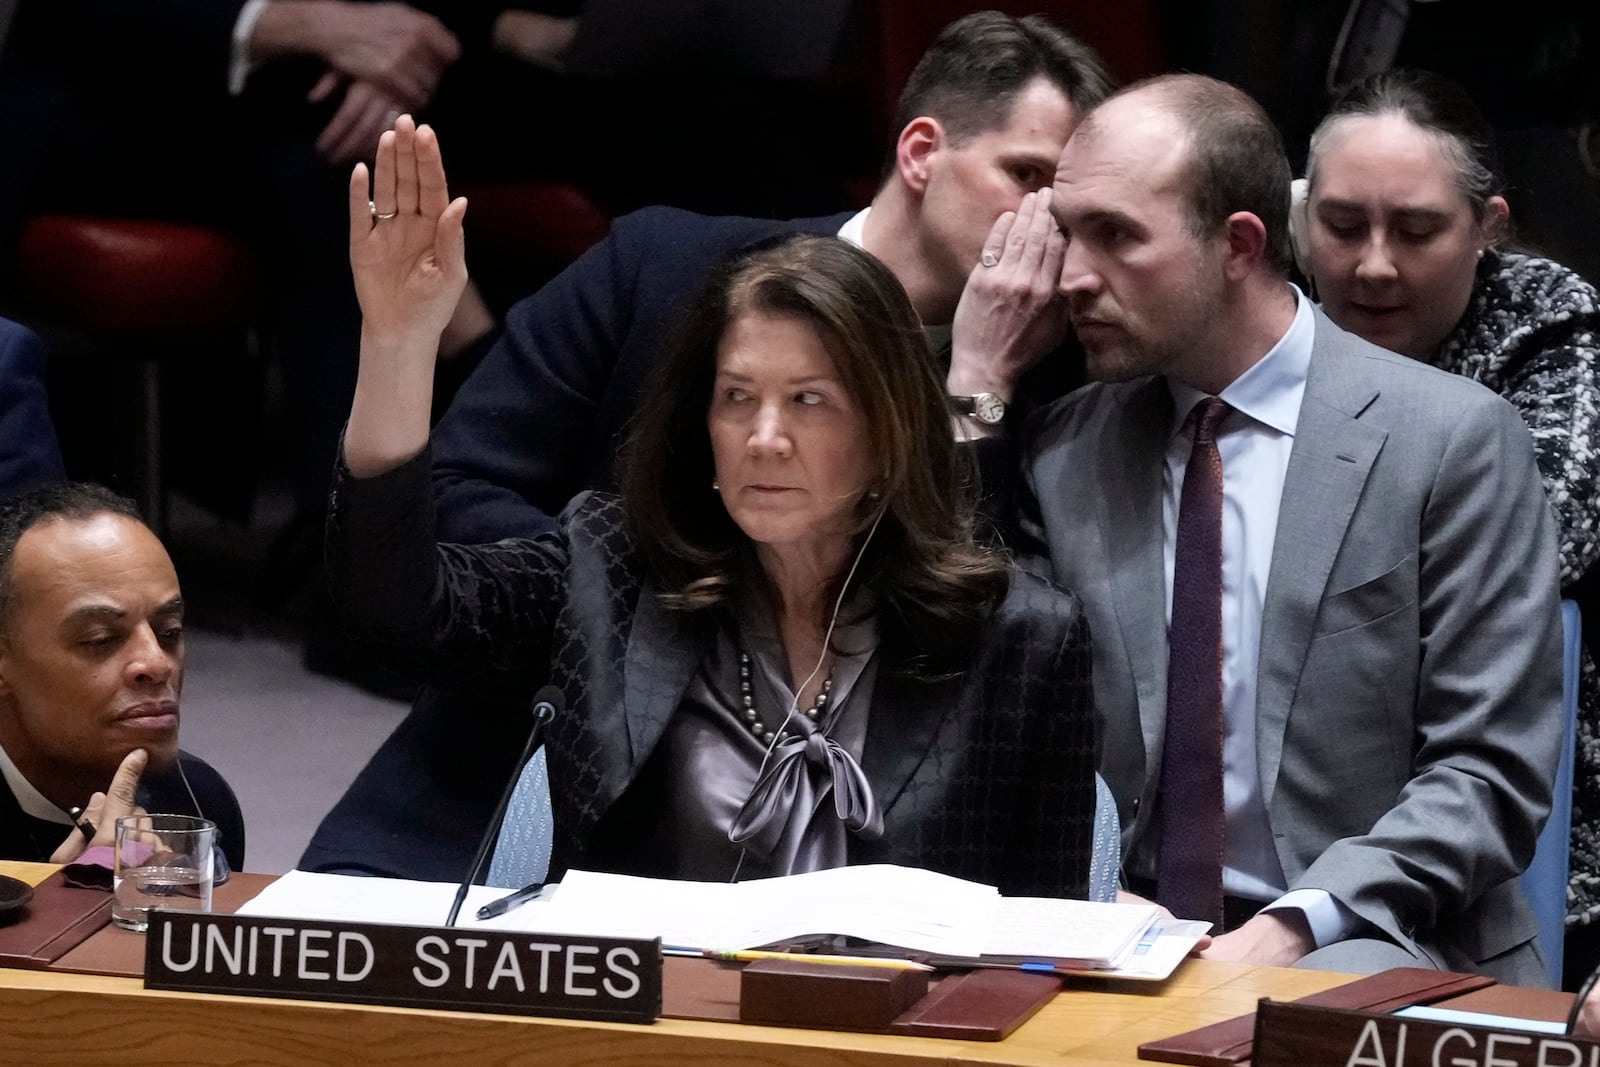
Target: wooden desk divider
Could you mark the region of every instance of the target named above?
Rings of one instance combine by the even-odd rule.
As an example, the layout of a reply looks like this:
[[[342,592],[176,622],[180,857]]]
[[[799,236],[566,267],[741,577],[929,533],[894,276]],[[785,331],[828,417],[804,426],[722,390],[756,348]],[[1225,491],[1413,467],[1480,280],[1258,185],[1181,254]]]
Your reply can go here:
[[[1393,968],[1289,1003],[1301,1006],[1328,1007],[1384,1013],[1408,1006],[1431,1003],[1494,984],[1494,979],[1479,975],[1414,968]],[[1258,1013],[1251,1013],[1139,1046],[1138,1058],[1204,1067],[1228,1067],[1251,1059]],[[1391,1064],[1368,1064],[1364,1067],[1399,1067]]]
[[[746,963],[740,975],[740,1021],[764,1024],[886,1033],[896,1018],[928,994],[929,972],[831,963],[814,963],[801,960],[763,960]]]
[[[900,1035],[988,1041],[1002,1041],[1061,992],[1061,979],[1055,975],[995,969],[981,969],[944,978],[920,1001],[892,1023],[888,1032]]]
[[[785,1021],[784,1025],[975,1041],[1002,1041],[1059,993],[1062,981],[1054,975],[1000,970],[978,970],[967,973],[933,975],[926,995],[886,1024],[849,1026],[844,1019]],[[756,966],[701,958],[670,956],[666,958],[662,1016],[680,1019],[717,1022],[755,1021],[742,1016],[743,968]]]
[[[1589,1067],[1600,1062],[1600,1042],[1586,1038],[1399,1017],[1368,1012],[1262,1000],[1256,1013],[1253,1067],[1430,1067],[1449,1064],[1458,1067]]]

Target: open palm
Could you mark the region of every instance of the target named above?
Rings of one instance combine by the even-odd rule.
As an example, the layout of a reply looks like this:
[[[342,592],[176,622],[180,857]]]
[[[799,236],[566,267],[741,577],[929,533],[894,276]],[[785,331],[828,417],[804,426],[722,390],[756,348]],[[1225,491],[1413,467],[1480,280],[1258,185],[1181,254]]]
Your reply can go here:
[[[437,138],[428,126],[417,127],[409,116],[401,116],[393,129],[380,138],[368,202],[368,167],[359,163],[352,173],[349,192],[351,267],[367,335],[409,347],[422,341],[431,352],[451,316],[467,280],[462,229],[466,200],[450,201]]]

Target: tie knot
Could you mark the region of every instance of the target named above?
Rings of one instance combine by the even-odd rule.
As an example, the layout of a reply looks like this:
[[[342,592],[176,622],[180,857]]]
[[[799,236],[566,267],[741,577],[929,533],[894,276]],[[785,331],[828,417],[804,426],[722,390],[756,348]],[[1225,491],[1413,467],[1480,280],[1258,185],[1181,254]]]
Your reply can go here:
[[[1218,397],[1207,397],[1194,405],[1186,419],[1186,425],[1193,430],[1193,439],[1196,443],[1214,441],[1216,429],[1224,417],[1233,410],[1229,404]]]

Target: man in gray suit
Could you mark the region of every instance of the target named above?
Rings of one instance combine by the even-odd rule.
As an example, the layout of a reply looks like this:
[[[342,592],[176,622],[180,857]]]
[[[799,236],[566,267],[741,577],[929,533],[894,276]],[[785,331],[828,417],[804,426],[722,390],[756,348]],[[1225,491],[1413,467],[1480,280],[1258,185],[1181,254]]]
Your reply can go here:
[[[1337,328],[1287,281],[1289,172],[1277,132],[1253,100],[1223,83],[1185,74],[1140,84],[1093,110],[1063,151],[1051,210],[1069,240],[1060,286],[1097,382],[1044,410],[1030,426],[1018,511],[1022,553],[1086,600],[1094,640],[1102,770],[1122,810],[1129,885],[1178,910],[1222,921],[1208,957],[1362,971],[1405,965],[1478,970],[1521,984],[1546,984],[1533,917],[1516,883],[1548,811],[1561,729],[1556,547],[1528,435],[1513,409],[1481,386],[1374,347]]]

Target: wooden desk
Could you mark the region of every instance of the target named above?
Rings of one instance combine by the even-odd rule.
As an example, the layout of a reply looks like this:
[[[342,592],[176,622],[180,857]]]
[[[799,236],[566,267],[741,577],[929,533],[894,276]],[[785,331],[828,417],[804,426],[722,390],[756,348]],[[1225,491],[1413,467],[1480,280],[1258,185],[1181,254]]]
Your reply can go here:
[[[137,979],[0,969],[0,1060],[36,1064],[246,1063],[585,1064],[711,1063],[786,1065],[1047,1064],[1130,1065],[1140,1043],[1252,1011],[1259,996],[1297,997],[1342,983],[1349,975],[1190,961],[1162,985],[1078,981],[1003,1043],[979,1043],[669,1020],[641,1026],[239,997],[205,996],[145,990]],[[0,863],[0,873],[40,881],[54,867]]]

